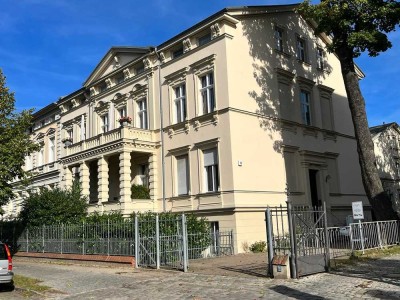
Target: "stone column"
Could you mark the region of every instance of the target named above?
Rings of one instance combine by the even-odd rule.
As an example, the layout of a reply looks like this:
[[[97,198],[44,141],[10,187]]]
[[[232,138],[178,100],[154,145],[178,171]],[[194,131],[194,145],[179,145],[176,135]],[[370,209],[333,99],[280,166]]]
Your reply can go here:
[[[104,202],[108,202],[109,198],[109,175],[108,170],[109,172],[108,162],[104,156],[98,159],[98,196],[99,204]]]
[[[72,173],[71,169],[67,166],[64,166],[64,186],[65,188],[69,188],[72,187],[72,183],[73,181],[72,177]]]
[[[80,166],[80,186],[82,190],[82,196],[87,196],[88,198],[90,193],[89,188],[90,188],[89,169],[88,165],[86,162],[82,162]]]
[[[125,151],[119,154],[119,168],[120,190],[120,201],[121,203],[130,202],[131,200],[131,156],[130,152]]]
[[[155,201],[157,200],[157,172],[157,157],[155,153],[153,153],[149,158],[149,180],[150,198]]]

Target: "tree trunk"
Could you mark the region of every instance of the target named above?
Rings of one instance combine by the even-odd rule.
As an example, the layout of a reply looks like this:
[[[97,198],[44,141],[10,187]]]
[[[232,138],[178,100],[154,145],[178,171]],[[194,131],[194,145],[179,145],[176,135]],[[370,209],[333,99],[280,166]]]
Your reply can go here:
[[[357,149],[359,156],[359,161],[364,188],[375,216],[376,220],[387,220],[400,219],[393,206],[391,200],[384,190],[378,172],[375,161],[374,146],[369,129],[365,107],[365,103],[359,85],[359,79],[355,71],[352,53],[352,50],[347,48],[337,51],[341,64],[342,74],[352,117],[357,145]]]

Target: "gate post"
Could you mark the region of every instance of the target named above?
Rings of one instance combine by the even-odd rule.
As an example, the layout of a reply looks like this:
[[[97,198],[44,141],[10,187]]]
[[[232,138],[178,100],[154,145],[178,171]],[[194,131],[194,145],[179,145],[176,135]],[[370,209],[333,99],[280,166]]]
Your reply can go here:
[[[326,264],[326,270],[329,271],[330,267],[330,238],[328,235],[327,214],[326,207],[326,203],[327,202],[323,201],[324,219],[324,224],[325,242],[325,246]]]
[[[156,269],[160,269],[160,241],[159,224],[159,216],[160,215],[156,214]]]
[[[267,235],[268,253],[268,274],[271,278],[273,275],[273,268],[272,264],[274,249],[273,250],[272,232],[272,228],[271,211],[269,207],[268,206],[265,212],[265,218]]]
[[[182,231],[183,249],[183,271],[186,272],[188,271],[188,242],[186,218],[185,214],[182,214]]]
[[[288,198],[287,205],[288,225],[289,226],[290,246],[291,255],[290,260],[291,277],[294,278],[292,279],[297,278],[297,270],[296,259],[297,261],[296,255],[295,244],[296,240],[295,237],[296,233],[293,227],[292,213],[292,209],[290,200]]]
[[[135,215],[134,223],[135,229],[135,268],[138,268],[139,264],[139,234],[138,221],[138,217],[136,213]]]

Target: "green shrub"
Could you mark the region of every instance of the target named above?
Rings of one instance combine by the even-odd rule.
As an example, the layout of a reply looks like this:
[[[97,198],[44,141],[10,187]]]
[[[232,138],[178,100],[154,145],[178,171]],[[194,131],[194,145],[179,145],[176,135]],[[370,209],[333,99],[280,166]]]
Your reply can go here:
[[[251,252],[256,253],[265,252],[266,250],[266,242],[264,241],[259,241],[254,243],[249,247],[251,248],[249,248]]]
[[[134,199],[150,199],[150,189],[142,185],[139,185],[133,184],[131,188],[131,198]]]

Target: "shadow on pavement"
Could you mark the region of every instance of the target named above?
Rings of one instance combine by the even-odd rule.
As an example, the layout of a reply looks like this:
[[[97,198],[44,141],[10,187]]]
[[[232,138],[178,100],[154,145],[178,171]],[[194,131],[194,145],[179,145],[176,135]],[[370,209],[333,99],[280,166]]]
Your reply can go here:
[[[299,290],[294,289],[287,286],[281,285],[276,285],[278,286],[271,287],[270,290],[272,290],[285,296],[290,297],[297,299],[306,299],[321,300],[326,299],[326,298],[308,293],[299,291]]]
[[[371,297],[372,298],[384,299],[389,300],[397,300],[399,299],[399,295],[394,295],[393,292],[383,290],[379,290],[375,289],[373,290],[369,290],[365,293],[366,297],[367,295]]]
[[[219,268],[221,269],[244,274],[259,277],[268,277],[268,266],[264,264],[262,265],[257,265],[252,264],[248,265],[241,265],[233,267],[234,266],[220,266]]]
[[[336,270],[332,271],[331,273],[342,276],[353,277],[382,282],[396,286],[400,286],[400,260],[386,259],[370,259],[372,260],[359,261],[353,265],[347,265],[341,266]]]

